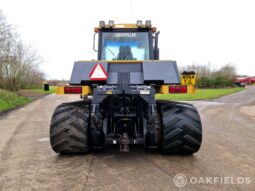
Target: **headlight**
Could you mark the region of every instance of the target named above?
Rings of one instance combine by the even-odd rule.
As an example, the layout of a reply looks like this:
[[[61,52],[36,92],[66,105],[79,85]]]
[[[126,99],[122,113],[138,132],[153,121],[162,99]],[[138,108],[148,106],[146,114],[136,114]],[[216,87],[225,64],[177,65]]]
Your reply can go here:
[[[142,20],[137,20],[137,27],[140,27],[138,28],[142,27]]]
[[[115,21],[111,20],[109,22],[109,26],[111,29],[114,25],[114,22]]]
[[[100,28],[104,28],[105,26],[105,21],[99,21],[99,26]]]
[[[150,28],[151,26],[151,20],[146,20],[145,25],[146,27]]]

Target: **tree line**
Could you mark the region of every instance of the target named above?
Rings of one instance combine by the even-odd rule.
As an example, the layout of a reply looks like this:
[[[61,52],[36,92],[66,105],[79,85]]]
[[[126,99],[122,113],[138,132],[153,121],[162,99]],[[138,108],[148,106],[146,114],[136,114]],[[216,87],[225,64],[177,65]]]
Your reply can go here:
[[[181,68],[181,73],[184,71],[193,71],[195,72],[197,76],[196,85],[198,88],[218,88],[233,87],[235,84],[235,79],[237,75],[236,68],[233,64],[227,64],[218,69],[212,69],[210,65],[211,64],[205,65],[192,64]]]
[[[31,88],[37,84],[41,84],[44,80],[44,73],[40,69],[40,65],[42,62],[42,60],[34,48],[26,44],[22,41],[16,31],[15,27],[8,23],[6,19],[1,10],[0,11],[0,88],[7,89],[12,91],[16,91],[21,88]]]

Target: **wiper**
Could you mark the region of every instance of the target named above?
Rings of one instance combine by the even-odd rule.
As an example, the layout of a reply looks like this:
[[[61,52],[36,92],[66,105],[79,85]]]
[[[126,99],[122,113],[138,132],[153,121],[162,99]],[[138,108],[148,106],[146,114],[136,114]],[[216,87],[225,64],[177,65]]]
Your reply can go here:
[[[112,52],[110,48],[107,47],[107,48],[111,54],[116,58],[114,59],[117,59],[116,55]]]

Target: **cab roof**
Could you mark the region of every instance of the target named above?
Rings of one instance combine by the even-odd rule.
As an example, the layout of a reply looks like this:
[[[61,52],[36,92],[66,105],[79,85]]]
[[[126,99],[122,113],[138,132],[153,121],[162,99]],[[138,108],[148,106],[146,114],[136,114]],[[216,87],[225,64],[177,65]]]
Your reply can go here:
[[[95,27],[94,31],[97,32],[99,32],[100,29],[151,29],[152,32],[156,32],[156,27],[152,27],[151,22],[150,20],[146,20],[144,24],[141,20],[137,20],[137,23],[121,23],[115,24],[114,21],[110,20],[107,25],[105,22],[106,21],[99,21],[99,27]]]

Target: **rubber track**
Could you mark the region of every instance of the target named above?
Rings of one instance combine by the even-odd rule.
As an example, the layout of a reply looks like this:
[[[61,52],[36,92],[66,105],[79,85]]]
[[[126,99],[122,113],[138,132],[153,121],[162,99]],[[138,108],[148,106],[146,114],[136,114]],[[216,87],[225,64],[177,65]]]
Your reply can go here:
[[[162,145],[161,149],[163,153],[170,154],[191,154],[197,152],[200,148],[202,140],[202,127],[200,118],[199,114],[197,110],[193,105],[189,104],[176,102],[158,101],[157,103],[159,112],[160,112],[162,119]]]
[[[89,150],[88,129],[89,127],[89,111],[90,101],[86,100],[87,101],[81,101],[68,103],[64,103],[60,105],[56,108],[54,112],[51,120],[50,131],[50,141],[52,149],[57,153],[65,154],[76,153],[87,153]]]

